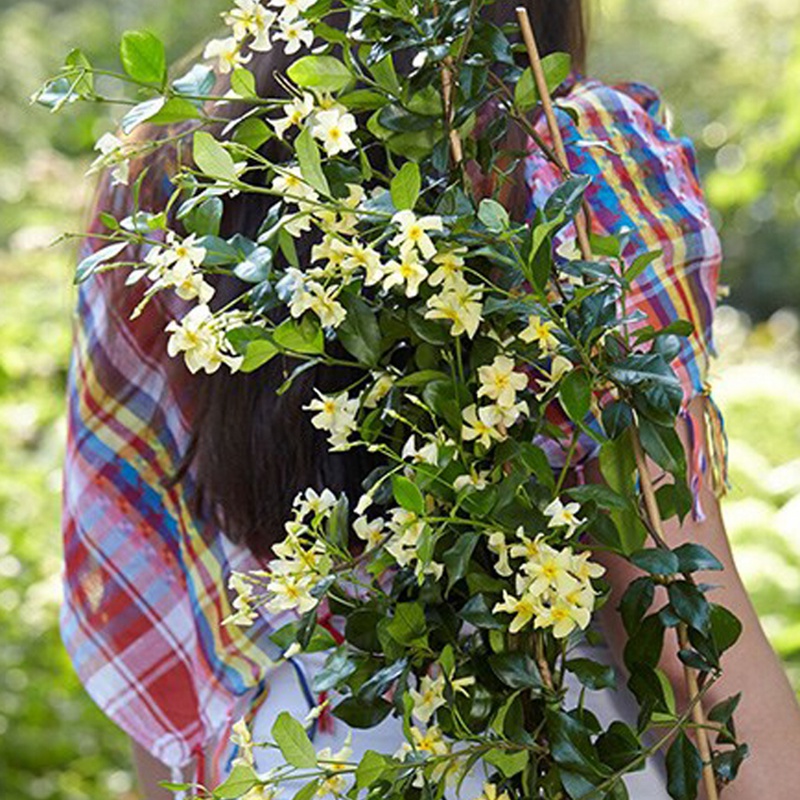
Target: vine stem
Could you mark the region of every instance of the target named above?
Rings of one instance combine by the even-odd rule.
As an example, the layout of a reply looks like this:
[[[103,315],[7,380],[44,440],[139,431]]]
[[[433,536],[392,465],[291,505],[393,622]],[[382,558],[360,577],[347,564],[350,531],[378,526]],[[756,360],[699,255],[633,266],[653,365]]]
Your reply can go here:
[[[562,170],[569,174],[569,167],[567,155],[556,117],[535,37],[527,9],[523,7],[517,7],[516,12],[534,78],[550,132],[556,156],[561,163]],[[585,209],[581,209],[576,218],[576,226],[578,243],[583,259],[588,261],[592,259],[591,249],[588,231],[588,219]]]
[[[531,22],[527,10],[523,7],[517,7],[516,12],[534,78],[540,97],[557,157],[565,170],[569,169],[566,152],[554,110]],[[707,730],[707,721],[695,670],[684,664],[684,679],[692,707],[692,717],[697,727],[696,734],[699,752],[703,762],[703,778],[709,800],[718,800],[718,793],[711,758],[711,751]],[[632,440],[640,483],[653,538],[660,547],[667,547],[662,521],[651,476],[647,468],[646,460],[637,429],[634,427]],[[585,260],[592,260],[592,252],[588,234],[587,217],[584,207],[576,218],[577,239],[582,256]],[[682,650],[689,647],[687,626],[682,622],[678,628],[679,645]]]
[[[639,436],[638,429],[634,428],[632,434],[632,440],[642,493],[651,526],[651,532],[656,543],[661,547],[667,547],[653,482],[646,464],[646,459]],[[699,753],[703,762],[703,777],[709,800],[718,800],[718,793],[711,758],[711,749],[708,736],[708,723],[701,700],[692,705],[692,718],[696,725],[696,735]],[[696,671],[684,664],[684,677],[689,699],[700,698],[700,692]],[[686,623],[679,623],[678,634],[679,645],[682,650],[690,647]]]

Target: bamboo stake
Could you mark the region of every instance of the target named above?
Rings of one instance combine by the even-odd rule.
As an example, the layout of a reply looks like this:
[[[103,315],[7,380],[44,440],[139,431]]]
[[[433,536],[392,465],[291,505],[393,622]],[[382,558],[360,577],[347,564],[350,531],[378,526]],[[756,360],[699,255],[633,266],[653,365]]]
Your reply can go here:
[[[516,12],[535,82],[537,87],[553,142],[554,150],[562,169],[569,174],[568,159],[554,110],[536,41],[527,10],[523,7],[517,7]],[[580,251],[584,260],[592,260],[586,213],[582,208],[576,218],[577,238]]]
[[[548,88],[533,30],[527,10],[523,7],[517,7],[516,12],[528,54],[531,67],[543,107],[553,142],[555,153],[565,171],[569,171],[568,159]],[[645,505],[655,538],[658,544],[665,546],[665,539],[662,521],[658,507],[655,491],[638,434],[634,431],[633,444]],[[696,734],[699,752],[703,763],[703,774],[708,800],[718,800],[718,793],[711,758],[711,750],[708,737],[706,717],[701,700],[693,705],[692,716],[697,727]],[[588,235],[587,218],[582,209],[576,218],[577,238],[582,257],[586,260],[592,260],[592,252]],[[699,686],[695,670],[684,664],[684,677],[690,702],[699,696]],[[679,644],[682,650],[688,648],[689,644],[686,624],[681,624],[678,629]]]

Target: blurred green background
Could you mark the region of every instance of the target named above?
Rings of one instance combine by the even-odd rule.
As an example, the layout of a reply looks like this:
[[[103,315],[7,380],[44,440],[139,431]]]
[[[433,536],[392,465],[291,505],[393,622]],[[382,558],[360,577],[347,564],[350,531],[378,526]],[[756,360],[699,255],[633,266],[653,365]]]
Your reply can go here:
[[[0,389],[0,796],[4,800],[134,800],[125,738],[91,705],[72,672],[56,631],[60,583],[59,492],[63,429],[63,394],[70,335],[72,250],[47,246],[62,231],[79,229],[92,181],[83,177],[95,139],[114,126],[103,109],[72,109],[55,118],[26,99],[57,68],[70,47],[80,44],[98,64],[113,65],[118,37],[125,28],[148,26],[167,40],[172,58],[179,58],[212,32],[224,3],[213,0],[53,0],[37,2],[1,1],[0,16]],[[718,315],[718,340],[723,355],[714,368],[715,394],[726,415],[730,439],[732,490],[725,504],[726,519],[742,571],[770,635],[800,690],[800,355],[797,312],[800,300],[800,11],[795,0],[606,0],[592,3],[595,46],[590,71],[603,79],[638,79],[660,87],[673,113],[676,129],[696,140],[706,188],[723,237],[727,259],[723,278],[731,293]]]

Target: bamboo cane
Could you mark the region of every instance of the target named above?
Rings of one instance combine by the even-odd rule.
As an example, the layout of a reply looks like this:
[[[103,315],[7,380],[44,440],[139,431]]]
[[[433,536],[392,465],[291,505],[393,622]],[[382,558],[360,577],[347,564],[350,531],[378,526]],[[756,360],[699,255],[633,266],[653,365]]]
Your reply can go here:
[[[542,64],[528,12],[524,7],[516,7],[516,13],[528,54],[532,71],[553,141],[554,150],[563,170],[570,171],[566,152],[554,110]],[[576,218],[577,238],[580,251],[584,260],[591,260],[592,256],[586,214],[582,208]]]
[[[554,110],[542,64],[528,12],[524,7],[517,7],[516,12],[532,70],[552,139],[555,153],[564,170],[570,170],[565,148]],[[634,434],[633,441],[636,461],[647,512],[655,535],[661,544],[665,540],[662,521],[658,507],[655,491],[638,435]],[[698,747],[703,763],[703,774],[708,800],[718,800],[718,793],[711,758],[711,750],[706,729],[707,721],[702,702],[698,702],[693,705],[692,715],[697,728],[696,732]],[[586,260],[593,260],[585,213],[581,210],[576,218],[577,238],[582,257]],[[684,664],[684,677],[690,701],[699,695],[699,687],[696,672]],[[683,650],[689,646],[686,625],[681,625],[678,631],[679,645]]]

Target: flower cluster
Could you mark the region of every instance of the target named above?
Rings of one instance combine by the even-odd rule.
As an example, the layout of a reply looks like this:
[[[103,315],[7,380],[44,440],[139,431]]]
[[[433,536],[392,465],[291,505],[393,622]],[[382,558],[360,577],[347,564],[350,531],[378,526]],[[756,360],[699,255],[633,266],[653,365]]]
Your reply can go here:
[[[462,429],[462,438],[466,441],[476,441],[488,448],[496,441],[501,441],[506,438],[508,428],[517,422],[521,416],[529,413],[527,401],[518,401],[517,394],[525,390],[528,384],[528,378],[524,373],[517,371],[514,361],[507,356],[498,355],[491,364],[479,367],[478,372],[479,382],[478,397],[490,400],[490,404],[478,407],[475,403],[464,409],[462,413],[465,424]]]
[[[226,335],[229,331],[242,326],[248,318],[248,312],[238,311],[229,311],[215,314],[207,304],[201,303],[194,307],[180,320],[171,320],[164,329],[170,334],[167,344],[168,354],[173,358],[182,352],[187,366],[193,374],[202,370],[210,374],[218,370],[223,363],[235,372],[240,366],[243,360],[242,356],[238,355]]]
[[[577,553],[570,547],[558,549],[546,544],[543,533],[530,540],[521,527],[517,532],[518,543],[509,544],[504,533],[500,532],[490,535],[489,546],[498,558],[496,570],[500,576],[515,577],[516,596],[504,589],[503,600],[494,606],[493,612],[515,615],[509,626],[510,633],[516,633],[532,622],[535,629],[550,628],[555,638],[565,638],[576,628],[584,629],[588,626],[595,603],[596,593],[591,580],[604,574],[605,570],[601,565],[590,561],[588,552]],[[516,570],[511,567],[509,558],[520,559],[522,563]]]
[[[314,0],[270,0],[267,8],[258,0],[235,0],[234,7],[221,15],[231,30],[231,36],[209,41],[204,51],[204,58],[217,60],[219,71],[226,74],[248,63],[252,55],[245,55],[245,47],[252,51],[261,52],[269,51],[273,46],[272,38],[285,42],[284,51],[288,54],[297,53],[301,47],[311,48],[314,36],[309,23],[302,15],[314,4]]]
[[[131,271],[126,280],[126,285],[132,285],[146,276],[151,282],[142,300],[131,316],[137,317],[148,301],[156,292],[172,288],[180,298],[187,301],[197,299],[200,304],[208,304],[215,292],[214,287],[204,279],[201,267],[206,257],[207,250],[195,242],[197,237],[193,234],[183,240],[179,239],[173,231],[168,231],[165,246],[156,245],[151,247],[144,259],[145,267]]]
[[[267,586],[268,599],[264,606],[271,614],[294,609],[302,614],[317,606],[319,600],[312,595],[312,591],[317,583],[331,572],[332,560],[322,534],[323,527],[337,501],[335,496],[328,488],[319,493],[309,487],[304,493],[298,494],[293,503],[294,517],[285,524],[287,536],[273,547],[274,557],[270,563]]]

